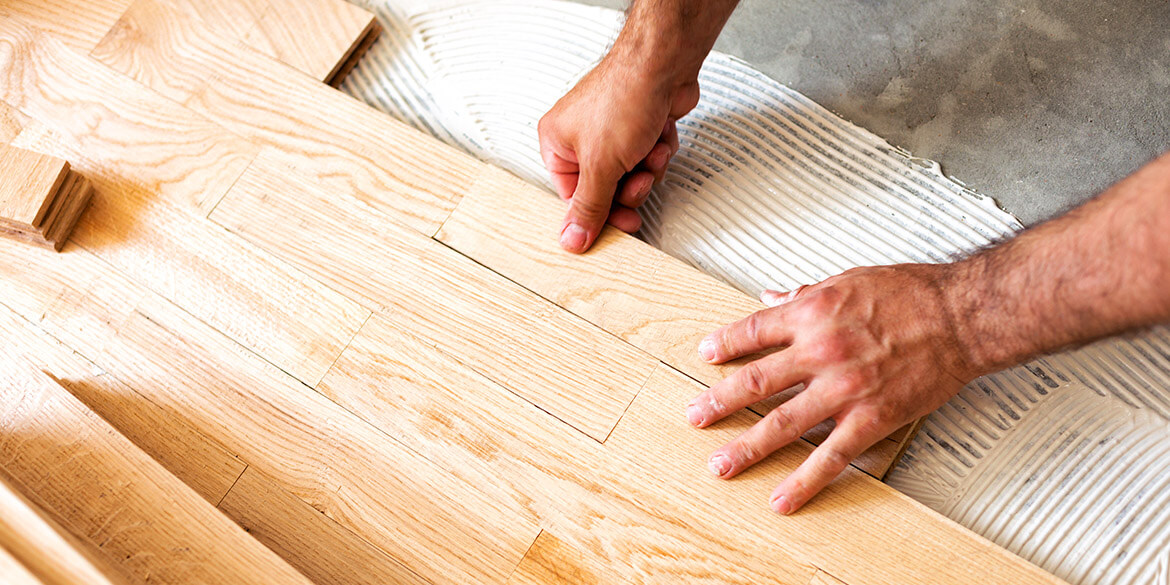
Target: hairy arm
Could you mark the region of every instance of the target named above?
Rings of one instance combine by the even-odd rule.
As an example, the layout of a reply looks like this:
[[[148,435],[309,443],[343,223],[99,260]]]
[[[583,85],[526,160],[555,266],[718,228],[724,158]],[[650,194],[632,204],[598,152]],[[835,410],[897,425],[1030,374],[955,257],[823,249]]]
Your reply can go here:
[[[954,264],[943,281],[959,334],[966,340],[967,358],[983,372],[993,371],[1066,346],[1082,344],[1123,331],[1170,320],[1170,153],[1152,162],[1087,203],[1065,215],[1024,232],[1019,237]]]
[[[800,383],[806,388],[710,457],[709,466],[715,475],[729,479],[828,418],[837,423],[827,439],[772,492],[771,507],[784,515],[800,508],[844,470],[850,461],[895,429],[938,408],[974,378],[1060,348],[1087,343],[1112,334],[1170,320],[1170,157],[1168,153],[1072,212],[1027,231],[1012,240],[949,264],[909,264],[855,269],[789,293],[766,291],[761,298],[771,307],[711,333],[698,347],[704,359],[719,363],[772,348],[784,348],[748,364],[695,398],[686,411],[691,423],[702,428],[735,411]]]
[[[561,228],[560,243],[565,249],[580,253],[589,249],[606,222],[630,233],[640,228],[641,220],[634,210],[645,201],[654,183],[661,180],[669,160],[678,150],[675,122],[699,102],[698,70],[738,0],[634,0],[626,22],[608,55],[542,118],[538,127],[542,156],[558,194],[570,204]]]

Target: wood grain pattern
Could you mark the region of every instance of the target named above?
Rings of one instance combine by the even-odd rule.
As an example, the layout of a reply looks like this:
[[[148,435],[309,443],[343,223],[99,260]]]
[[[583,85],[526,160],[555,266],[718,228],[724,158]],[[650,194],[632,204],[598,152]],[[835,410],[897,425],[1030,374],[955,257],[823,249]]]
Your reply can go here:
[[[0,145],[0,222],[19,228],[38,228],[43,224],[51,205],[69,170],[69,163],[65,160],[24,149]]]
[[[8,551],[0,546],[0,577],[6,584],[13,585],[53,585],[41,580],[34,575],[18,560]]]
[[[817,572],[810,581],[808,585],[846,585],[844,582],[823,571],[817,571]]]
[[[619,582],[618,578],[608,572],[607,567],[589,566],[589,560],[583,553],[557,538],[548,531],[544,531],[538,537],[520,564],[509,578],[508,585],[546,585],[550,584],[575,585],[600,585]]]
[[[269,6],[244,39],[245,43],[267,55],[271,56],[319,81],[330,83],[360,45],[379,30],[374,14],[344,0],[283,0]]]
[[[40,327],[21,318],[8,307],[0,306],[0,333],[12,347],[20,348],[28,361],[41,370],[53,372],[61,385],[208,502],[215,503],[222,498],[244,470],[245,465],[215,441],[189,427],[175,413],[167,411],[149,401],[52,337]],[[75,302],[83,300],[80,296],[58,297],[55,305],[47,308],[40,323],[45,328],[60,332],[70,322],[59,320],[61,316],[58,310],[62,302]],[[93,330],[82,329],[78,334],[102,336]]]
[[[282,488],[276,481],[253,468],[248,468],[217,506],[261,543],[267,546],[312,580],[315,585],[351,585],[385,583],[400,585],[426,585],[430,583],[367,541]]]
[[[47,376],[17,358],[0,361],[1,420],[5,421],[5,432],[0,438],[0,461],[13,480],[35,495],[36,503],[60,520],[66,529],[92,545],[135,578],[160,583],[222,582],[308,585],[308,581],[260,545],[118,433]]]
[[[4,560],[0,562],[0,575],[6,584],[22,580],[48,585],[74,585],[80,583],[96,585],[130,585],[130,580],[113,568],[107,560],[100,557],[85,544],[68,532],[25,497],[0,472],[0,551],[4,551]],[[23,575],[13,574],[13,569],[23,569]],[[15,568],[4,566],[14,564]]]
[[[135,312],[105,344],[95,362],[164,409],[180,413],[188,425],[216,439],[250,466],[275,479],[283,488],[428,579],[441,582],[499,582],[515,566],[539,530],[501,502],[492,499],[386,436],[352,414],[157,296],[150,295],[141,302]]]
[[[17,110],[13,108],[3,101],[0,101],[0,144],[6,145],[22,131],[23,127],[23,120],[24,116]]]
[[[72,236],[75,241],[134,278],[226,332],[282,368],[311,384],[317,382],[369,312],[294,270],[265,256],[200,217],[226,192],[253,155],[256,147],[95,62],[46,41],[21,44],[26,65],[13,67],[25,77],[10,93],[37,119],[13,143],[70,159],[93,183],[93,201]],[[93,115],[79,116],[77,111],[92,111]],[[53,128],[39,120],[51,119]],[[23,30],[25,38],[37,35]]]
[[[565,209],[556,197],[502,170],[489,168],[480,175],[435,237],[471,258],[625,340],[707,385],[718,382],[744,363],[746,359],[715,367],[701,360],[696,350],[699,340],[712,331],[764,308],[763,304],[635,238],[608,227],[590,252],[580,257],[560,250],[556,233]],[[893,463],[901,443],[883,440],[858,458],[855,465],[880,479]],[[810,431],[805,437],[818,445],[833,427],[828,423]],[[765,401],[751,407],[762,416],[792,394],[780,399]]]
[[[186,104],[232,131],[297,158],[303,170],[312,174],[315,181],[337,193],[361,199],[395,216],[401,223],[431,235],[449,213],[481,163],[449,147],[437,145],[423,152],[407,147],[422,135],[362,103],[304,75],[292,74],[293,69],[243,44],[228,42],[203,29],[178,6],[153,0],[139,0],[121,17],[122,25],[134,30],[171,30],[187,26],[186,34],[130,35],[106,39],[96,55],[119,71],[135,76],[140,71],[125,64],[152,60],[174,67],[177,75],[190,75],[204,80]],[[157,80],[135,77],[156,89],[161,87]]]
[[[403,329],[425,339],[595,439],[603,441],[657,361],[633,347],[432,240],[398,224],[361,202],[328,192],[262,153],[231,189],[211,218],[263,249],[303,269],[354,298],[359,298]],[[283,226],[299,226],[295,232]]]
[[[978,574],[982,582],[1061,584],[1060,580],[856,470],[848,470],[798,513],[784,518],[768,511],[764,500],[783,476],[796,468],[812,448],[799,442],[763,461],[731,481],[714,480],[701,466],[692,464],[755,422],[754,416],[740,412],[708,429],[696,430],[683,420],[661,415],[687,402],[700,385],[674,370],[663,366],[651,377],[606,445],[613,457],[641,465],[661,480],[662,489],[693,501],[693,505],[717,510],[726,525],[757,539],[781,541],[797,557],[849,583],[961,583]]]
[[[5,0],[0,6],[0,20],[9,20],[18,18],[47,32],[57,40],[80,52],[87,52],[94,47],[129,5],[132,0],[104,0],[92,2],[78,2],[74,0]]]
[[[628,463],[612,464],[606,447],[569,430],[564,423],[375,314],[363,328],[318,389],[323,394],[442,467],[446,472],[523,512],[518,516],[538,523],[578,559],[576,573],[613,576],[604,582],[754,584],[775,582],[803,585],[815,568],[795,561],[786,550],[742,539],[735,529],[725,529],[717,516],[663,492],[657,478]],[[703,468],[700,459],[689,463]]]

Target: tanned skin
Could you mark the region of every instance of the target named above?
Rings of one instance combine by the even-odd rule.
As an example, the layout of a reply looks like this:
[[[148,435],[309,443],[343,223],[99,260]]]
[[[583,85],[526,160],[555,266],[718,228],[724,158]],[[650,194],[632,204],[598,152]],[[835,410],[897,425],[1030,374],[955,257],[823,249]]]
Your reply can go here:
[[[709,362],[718,363],[777,348],[699,395],[687,407],[688,421],[705,428],[733,412],[803,382],[806,388],[708,458],[711,473],[729,479],[825,420],[835,420],[836,428],[771,494],[770,505],[779,514],[793,513],[833,480],[857,455],[901,426],[937,409],[972,379],[1042,354],[1170,320],[1170,155],[1163,156],[1068,214],[1030,229],[1013,239],[950,264],[908,264],[854,269],[792,292],[765,291],[760,298],[771,307],[711,333],[697,350]],[[605,222],[632,233],[641,226],[636,212],[678,148],[674,122],[698,103],[697,71],[735,5],[735,0],[634,0],[626,24],[608,55],[544,116],[539,125],[542,153],[558,193],[570,203],[559,242],[568,250],[582,254],[591,246]]]

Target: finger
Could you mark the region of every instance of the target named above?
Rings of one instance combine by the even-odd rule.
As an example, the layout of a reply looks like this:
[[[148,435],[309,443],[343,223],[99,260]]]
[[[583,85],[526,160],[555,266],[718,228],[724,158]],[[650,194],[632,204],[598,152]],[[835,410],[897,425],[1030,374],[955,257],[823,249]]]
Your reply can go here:
[[[669,145],[660,141],[654,146],[646,157],[643,162],[643,167],[653,175],[655,183],[659,183],[663,178],[672,153]]]
[[[704,360],[716,364],[771,348],[791,343],[793,334],[785,322],[784,315],[785,307],[773,307],[756,312],[746,318],[719,329],[705,337],[698,346],[698,352]]]
[[[714,452],[709,458],[708,467],[715,476],[723,478],[731,478],[781,448],[797,440],[806,432],[830,417],[839,409],[839,405],[824,403],[824,397],[810,388],[772,410],[762,419],[735,439]]]
[[[623,183],[616,200],[617,203],[629,208],[636,208],[643,204],[648,196],[654,183],[654,175],[649,172],[642,171],[629,174]]]
[[[636,232],[641,228],[642,220],[636,210],[625,207],[619,205],[614,207],[607,221],[608,224],[613,226],[622,231],[631,234]]]
[[[670,146],[671,152],[671,157],[679,151],[679,144],[676,120],[670,119],[666,124],[660,141],[664,142]]]
[[[807,285],[803,285],[791,291],[784,292],[773,290],[766,290],[761,293],[760,298],[761,302],[770,307],[776,307],[795,300],[807,287]]]
[[[804,381],[811,374],[795,358],[796,354],[791,351],[780,351],[749,363],[731,375],[695,397],[687,407],[688,422],[700,428],[708,426],[730,414]]]
[[[808,458],[773,491],[770,502],[771,508],[778,513],[786,515],[796,511],[833,481],[848,465],[868,448],[886,436],[893,428],[886,429],[886,425],[875,423],[864,415],[852,415],[841,420],[826,440],[811,453]]]
[[[591,170],[584,167],[570,202],[570,206],[563,225],[560,238],[560,245],[569,252],[580,253],[586,252],[595,240],[608,218],[618,180],[623,173],[611,171]]]
[[[550,176],[552,184],[558,195],[564,200],[570,199],[576,187],[579,177],[578,173],[559,173],[551,172]]]

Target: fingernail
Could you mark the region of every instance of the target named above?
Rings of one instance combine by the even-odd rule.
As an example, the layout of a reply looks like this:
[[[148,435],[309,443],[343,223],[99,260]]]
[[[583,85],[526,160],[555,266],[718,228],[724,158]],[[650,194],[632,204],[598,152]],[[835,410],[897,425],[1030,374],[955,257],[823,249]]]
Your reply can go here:
[[[715,359],[715,352],[716,350],[714,341],[709,338],[704,338],[700,343],[698,347],[698,351],[700,355],[704,360],[709,361]]]
[[[792,506],[788,499],[785,495],[781,495],[771,500],[771,508],[777,513],[783,515],[789,515],[792,511]]]
[[[572,251],[582,251],[586,247],[588,235],[585,229],[575,223],[567,223],[563,229],[559,241],[561,246],[566,249]]]
[[[730,471],[731,465],[729,458],[722,454],[718,453],[710,457],[708,463],[708,467],[711,473],[720,478]]]
[[[703,415],[698,405],[693,404],[688,406],[687,411],[687,418],[690,423],[695,426],[700,426],[704,421]]]
[[[764,290],[760,296],[760,300],[766,305],[773,307],[783,303],[783,295],[771,290]]]

